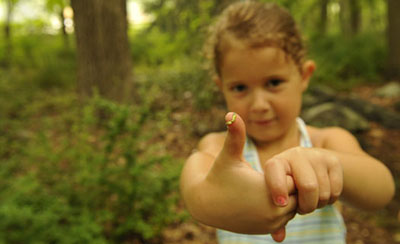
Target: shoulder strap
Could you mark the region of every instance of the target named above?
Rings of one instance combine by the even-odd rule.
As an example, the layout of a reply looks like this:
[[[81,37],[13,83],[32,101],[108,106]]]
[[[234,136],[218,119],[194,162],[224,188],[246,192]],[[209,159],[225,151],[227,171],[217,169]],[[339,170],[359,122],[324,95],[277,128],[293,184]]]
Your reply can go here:
[[[263,172],[263,171],[261,167],[259,159],[258,154],[256,147],[252,141],[248,136],[246,139],[246,141],[245,146],[243,152],[243,156],[247,162],[249,162],[252,168],[256,170],[256,171]]]
[[[299,130],[301,134],[300,139],[300,146],[303,147],[312,147],[312,142],[307,131],[306,126],[304,122],[300,117],[296,118],[296,121],[298,125]]]

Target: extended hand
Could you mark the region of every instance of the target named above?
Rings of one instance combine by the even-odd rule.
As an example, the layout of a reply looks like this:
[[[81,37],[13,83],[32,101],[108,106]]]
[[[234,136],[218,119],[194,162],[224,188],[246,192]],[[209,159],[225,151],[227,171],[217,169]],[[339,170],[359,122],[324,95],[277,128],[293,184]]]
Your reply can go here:
[[[328,204],[335,202],[342,193],[343,185],[343,169],[338,159],[328,150],[316,148],[307,148],[297,147],[285,151],[275,156],[266,162],[263,166],[267,185],[277,205],[288,197],[286,178],[289,175],[293,177],[298,196],[298,212],[301,214],[309,213]]]
[[[211,186],[209,192],[218,198],[214,204],[227,206],[221,212],[219,217],[221,225],[215,227],[224,228],[223,222],[236,219],[237,225],[233,224],[226,230],[237,232],[258,234],[277,232],[273,234],[273,238],[278,241],[282,241],[285,237],[285,231],[284,227],[289,220],[293,218],[296,212],[297,204],[295,196],[286,196],[286,203],[284,207],[275,205],[262,173],[255,171],[243,158],[242,154],[246,138],[245,126],[243,120],[237,115],[236,119],[233,121],[233,113],[228,113],[225,119],[232,122],[228,126],[228,131],[223,148],[214,163],[209,173],[206,178],[207,183]],[[292,178],[284,173],[279,179],[284,181],[286,195],[294,192],[294,184]],[[248,229],[242,229],[246,224]]]

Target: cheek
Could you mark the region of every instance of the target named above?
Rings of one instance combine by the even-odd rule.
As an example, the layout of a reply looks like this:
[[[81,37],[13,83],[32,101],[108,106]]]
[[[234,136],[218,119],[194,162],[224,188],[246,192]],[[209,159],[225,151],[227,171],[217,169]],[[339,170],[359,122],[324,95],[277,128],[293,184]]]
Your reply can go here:
[[[239,102],[232,100],[226,100],[227,108],[231,111],[237,112],[237,113],[241,114],[245,110],[243,104]]]
[[[276,103],[276,110],[280,111],[281,115],[282,116],[289,117],[291,118],[299,116],[301,107],[301,95],[297,94],[291,94],[283,97],[278,100],[280,101]]]
[[[232,97],[225,97],[225,100],[228,110],[231,111],[238,113],[244,120],[247,116],[247,109],[246,102],[242,101],[243,100],[236,99]]]
[[[227,92],[224,89],[223,93],[223,97],[224,95],[225,102],[229,110],[233,110],[234,109],[238,106],[240,105],[240,104],[236,98],[235,100],[235,98],[232,94]]]

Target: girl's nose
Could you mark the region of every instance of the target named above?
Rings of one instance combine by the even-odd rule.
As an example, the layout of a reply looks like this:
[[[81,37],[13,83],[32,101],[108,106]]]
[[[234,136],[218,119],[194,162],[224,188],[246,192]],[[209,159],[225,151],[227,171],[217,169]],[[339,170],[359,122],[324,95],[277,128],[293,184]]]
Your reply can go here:
[[[257,112],[265,112],[269,110],[270,110],[270,100],[269,102],[268,96],[265,92],[261,90],[257,90],[256,92],[255,90],[252,96],[252,108],[251,106],[252,111]]]

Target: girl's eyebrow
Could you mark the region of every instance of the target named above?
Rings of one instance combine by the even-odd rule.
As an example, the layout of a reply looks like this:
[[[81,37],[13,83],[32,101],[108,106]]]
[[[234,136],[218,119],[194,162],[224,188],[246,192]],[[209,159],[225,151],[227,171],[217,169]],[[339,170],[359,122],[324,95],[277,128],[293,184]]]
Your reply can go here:
[[[283,68],[277,68],[279,69],[275,69],[269,72],[264,76],[268,77],[279,76],[283,76],[287,74],[288,73],[287,69]]]
[[[284,79],[286,76],[283,74],[272,74],[274,75],[270,75],[263,78],[264,80],[277,79]]]
[[[232,85],[237,84],[241,84],[246,83],[242,80],[227,80],[223,81],[226,82],[226,83],[231,85],[234,84]]]
[[[284,70],[276,70],[272,72],[271,73],[264,76],[263,79],[269,79],[280,78],[284,79],[283,78],[291,76],[291,74]]]

